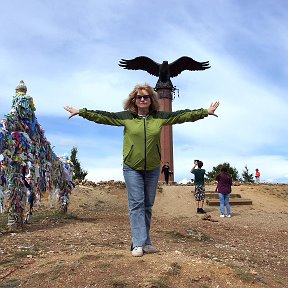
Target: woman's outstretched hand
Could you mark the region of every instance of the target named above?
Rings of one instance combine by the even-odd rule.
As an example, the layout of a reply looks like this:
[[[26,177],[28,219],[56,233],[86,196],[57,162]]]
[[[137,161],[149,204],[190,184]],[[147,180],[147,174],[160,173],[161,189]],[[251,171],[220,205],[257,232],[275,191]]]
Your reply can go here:
[[[69,119],[74,116],[79,114],[79,110],[74,108],[70,106],[65,106],[64,109],[70,113],[70,116],[67,118]]]
[[[219,101],[216,101],[214,104],[213,101],[208,109],[208,114],[211,115],[218,117],[219,116],[214,113],[216,109],[217,109],[220,104]]]

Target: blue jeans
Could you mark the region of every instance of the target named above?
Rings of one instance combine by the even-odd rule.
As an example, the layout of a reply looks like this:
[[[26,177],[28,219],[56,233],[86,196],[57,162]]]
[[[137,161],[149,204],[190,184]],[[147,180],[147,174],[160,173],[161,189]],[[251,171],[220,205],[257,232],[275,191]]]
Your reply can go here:
[[[128,204],[132,237],[132,246],[134,247],[138,246],[151,245],[150,234],[150,230],[152,214],[152,209],[154,202],[156,194],[160,171],[160,167],[150,171],[138,171],[127,166],[123,164],[123,173],[128,193]]]
[[[220,212],[223,216],[224,214],[224,206],[226,206],[226,213],[228,216],[231,212],[230,209],[230,205],[229,201],[230,193],[226,194],[224,194],[218,193],[220,202]]]

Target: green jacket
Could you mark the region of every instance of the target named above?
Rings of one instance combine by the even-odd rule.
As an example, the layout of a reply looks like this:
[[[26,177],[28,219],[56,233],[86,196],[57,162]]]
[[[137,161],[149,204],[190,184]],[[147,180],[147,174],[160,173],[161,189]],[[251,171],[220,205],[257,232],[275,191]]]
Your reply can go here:
[[[95,111],[84,108],[79,110],[79,115],[84,118],[97,123],[115,126],[124,126],[123,157],[123,163],[136,170],[151,170],[160,167],[161,159],[161,146],[160,142],[162,126],[167,125],[178,124],[186,122],[193,122],[208,116],[208,112],[207,109],[190,110],[181,110],[173,112],[154,111],[145,118],[138,117],[138,116],[127,111],[117,112],[116,113],[96,110]]]

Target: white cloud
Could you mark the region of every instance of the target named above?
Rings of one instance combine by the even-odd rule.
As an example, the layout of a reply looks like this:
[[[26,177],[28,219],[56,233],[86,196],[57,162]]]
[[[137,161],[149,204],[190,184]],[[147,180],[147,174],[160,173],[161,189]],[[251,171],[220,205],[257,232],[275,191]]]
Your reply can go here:
[[[144,71],[128,71],[119,67],[118,62],[121,58],[130,59],[143,54],[158,62],[167,60],[171,62],[186,54],[198,61],[210,61],[211,69],[197,72],[185,71],[171,81],[180,91],[180,97],[173,100],[173,110],[188,108],[206,108],[213,101],[219,100],[218,118],[211,117],[197,122],[174,126],[174,148],[175,175],[178,179],[189,178],[189,172],[194,158],[203,158],[207,170],[223,161],[227,161],[241,172],[246,164],[251,171],[258,167],[265,179],[287,178],[287,137],[286,112],[288,108],[287,91],[287,68],[284,62],[288,50],[286,1],[251,1],[244,4],[237,1],[182,1],[180,6],[177,1],[140,2],[135,0],[125,1],[84,1],[51,1],[45,2],[29,1],[24,5],[18,0],[2,4],[0,25],[7,28],[1,30],[0,61],[0,112],[2,116],[10,111],[13,93],[19,81],[23,79],[28,87],[28,93],[33,97],[37,109],[36,116],[43,120],[42,125],[57,153],[68,152],[75,144],[79,149],[79,157],[91,178],[109,178],[111,174],[121,179],[122,134],[115,127],[109,130],[110,138],[97,126],[76,117],[68,121],[63,106],[70,105],[75,107],[113,111],[122,110],[123,101],[136,83],[148,82],[153,86],[158,79]],[[55,127],[51,124],[56,118]],[[117,146],[113,143],[118,137]],[[15,9],[18,4],[21,9]]]

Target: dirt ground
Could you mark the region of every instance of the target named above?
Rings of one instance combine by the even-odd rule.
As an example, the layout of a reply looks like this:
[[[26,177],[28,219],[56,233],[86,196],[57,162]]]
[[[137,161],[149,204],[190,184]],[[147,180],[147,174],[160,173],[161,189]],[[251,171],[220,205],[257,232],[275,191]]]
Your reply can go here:
[[[99,187],[81,186],[73,192],[67,215],[60,214],[56,208],[49,208],[47,196],[42,203],[42,207],[35,210],[31,224],[25,226],[22,231],[7,231],[4,224],[7,216],[0,215],[0,287],[112,287],[116,288],[135,287],[157,288],[192,287],[207,288],[244,287],[288,287],[288,185],[249,185],[233,186],[233,193],[239,193],[244,198],[252,199],[253,205],[232,206],[232,218],[219,218],[219,207],[204,206],[209,215],[206,220],[202,215],[196,214],[192,190],[194,186],[164,186],[158,191],[154,211],[151,235],[154,244],[160,251],[155,254],[146,254],[142,257],[132,257],[130,250],[130,230],[127,206],[127,198],[125,190],[110,185]],[[212,191],[216,187],[206,187],[206,191]]]

